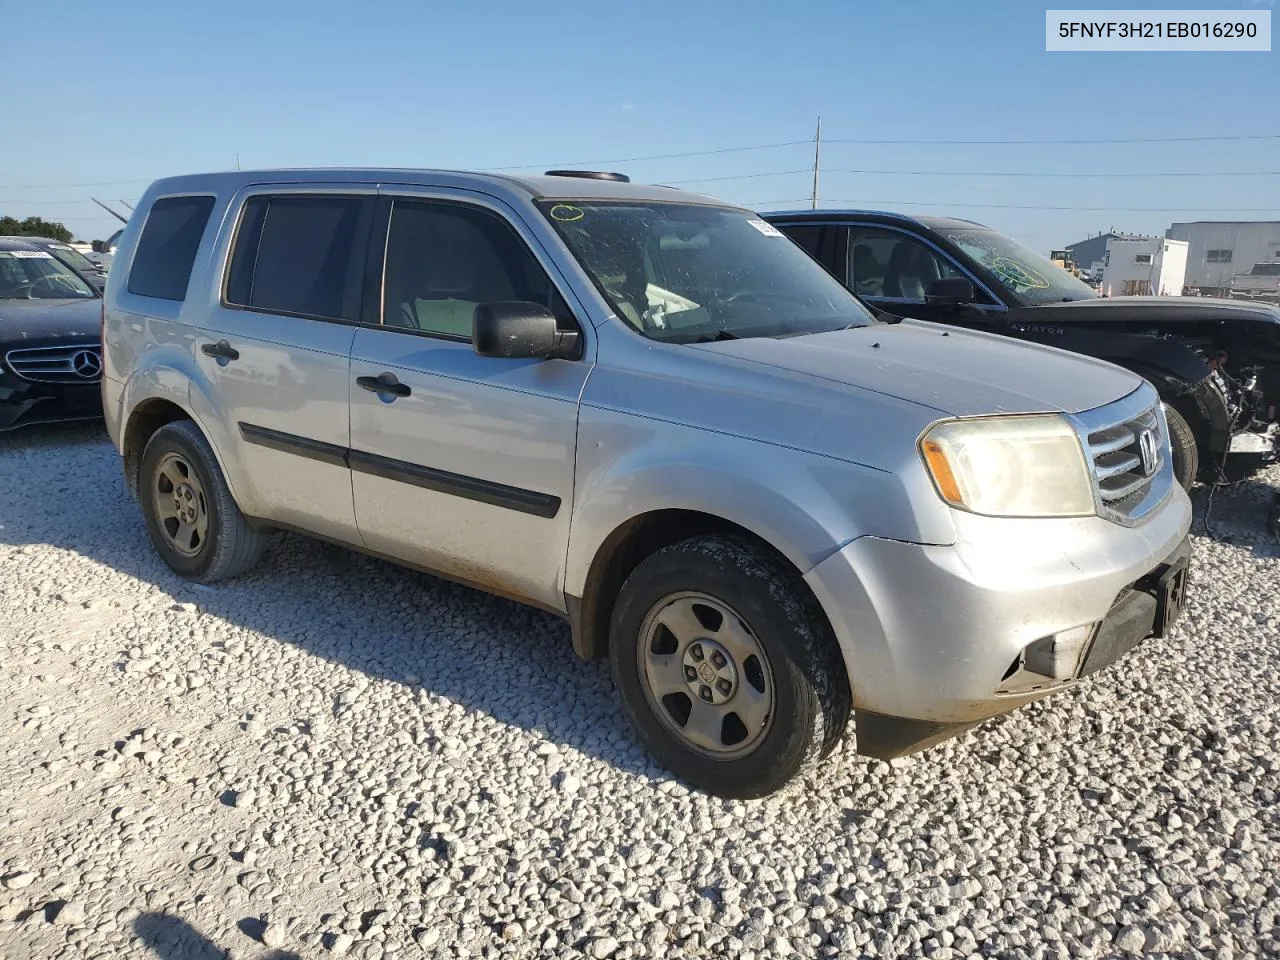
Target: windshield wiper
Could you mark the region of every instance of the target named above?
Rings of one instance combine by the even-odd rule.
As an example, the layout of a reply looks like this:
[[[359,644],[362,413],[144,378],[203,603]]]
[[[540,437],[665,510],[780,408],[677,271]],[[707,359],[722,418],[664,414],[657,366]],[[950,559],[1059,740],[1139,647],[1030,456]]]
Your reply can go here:
[[[719,330],[713,335],[706,335],[700,336],[688,342],[691,343],[703,343],[732,340],[741,339],[738,335],[726,330]]]

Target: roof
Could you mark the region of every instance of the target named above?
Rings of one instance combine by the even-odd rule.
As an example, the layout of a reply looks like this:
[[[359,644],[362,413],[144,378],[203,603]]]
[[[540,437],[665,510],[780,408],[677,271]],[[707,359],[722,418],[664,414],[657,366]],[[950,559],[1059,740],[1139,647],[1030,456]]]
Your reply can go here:
[[[521,195],[525,198],[548,199],[659,201],[697,203],[731,207],[736,205],[710,197],[669,187],[569,176],[520,176],[508,174],[452,170],[397,168],[288,168],[284,169],[239,171],[185,175],[157,180],[148,191],[160,194],[207,191],[216,187],[234,190],[263,184],[352,183],[375,185],[408,185],[471,189],[484,188],[493,195]]]
[[[1121,240],[1151,240],[1162,239],[1159,235],[1128,233],[1117,231],[1109,231],[1072,243],[1066,244],[1065,249],[1071,249],[1092,242],[1103,241],[1112,239]]]
[[[769,218],[784,218],[792,220],[818,220],[823,222],[844,217],[856,218],[869,216],[906,222],[916,225],[924,225],[920,219],[905,214],[863,209],[825,209],[798,209],[762,212],[762,216]]]
[[[25,238],[17,237],[0,237],[0,250],[10,251],[15,250],[38,250],[38,247]]]
[[[22,243],[37,245],[42,244],[56,244],[62,246],[69,246],[72,244],[54,238],[44,237],[12,236],[0,236],[0,242],[7,241],[14,241]]]
[[[1198,221],[1181,221],[1172,223],[1170,227],[1186,226],[1209,225],[1252,226],[1280,226],[1280,220],[1200,220]]]
[[[824,222],[845,218],[871,218],[886,222],[894,221],[930,229],[967,228],[979,227],[986,229],[985,225],[973,221],[956,218],[925,216],[920,217],[895,212],[857,209],[825,209],[771,211],[761,214],[767,218],[787,219],[795,221],[814,220]]]

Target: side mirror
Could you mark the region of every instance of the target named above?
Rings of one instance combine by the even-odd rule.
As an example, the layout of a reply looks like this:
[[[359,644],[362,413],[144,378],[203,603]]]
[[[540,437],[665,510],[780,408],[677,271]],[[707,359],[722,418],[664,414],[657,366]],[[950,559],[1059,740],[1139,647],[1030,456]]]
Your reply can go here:
[[[532,359],[577,359],[581,354],[581,336],[577,330],[568,331],[560,329],[552,312],[541,304],[523,301],[499,301],[477,305],[474,311],[472,341],[475,352],[481,356]]]
[[[960,277],[951,277],[934,280],[930,283],[926,297],[927,302],[946,304],[962,304],[975,302],[977,298],[976,290],[972,282],[966,278]]]

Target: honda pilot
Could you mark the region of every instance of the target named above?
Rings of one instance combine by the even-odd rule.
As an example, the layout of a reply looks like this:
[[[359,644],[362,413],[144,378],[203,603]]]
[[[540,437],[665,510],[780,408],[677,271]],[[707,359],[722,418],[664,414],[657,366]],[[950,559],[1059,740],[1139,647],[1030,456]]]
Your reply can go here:
[[[1156,390],[1139,376],[1086,356],[926,322],[882,323],[810,257],[755,213],[706,197],[582,170],[523,177],[445,171],[336,169],[222,173],[161,179],[148,189],[121,237],[106,296],[103,395],[107,424],[156,552],[179,575],[208,583],[251,570],[271,529],[302,532],[544,608],[567,619],[573,648],[584,658],[608,657],[625,714],[655,759],[691,784],[728,797],[774,792],[828,755],[853,719],[859,752],[884,759],[919,749],[1089,676],[1172,625],[1186,597],[1190,501],[1173,478],[1167,425]]]

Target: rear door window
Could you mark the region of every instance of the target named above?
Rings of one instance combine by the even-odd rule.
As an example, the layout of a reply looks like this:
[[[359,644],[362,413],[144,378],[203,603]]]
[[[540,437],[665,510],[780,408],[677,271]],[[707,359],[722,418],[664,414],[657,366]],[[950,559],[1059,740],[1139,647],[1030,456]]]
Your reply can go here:
[[[152,205],[135,251],[127,284],[129,292],[137,295],[179,301],[185,299],[194,261],[212,210],[214,197],[205,195],[160,198]]]
[[[229,305],[260,311],[332,320],[358,321],[364,250],[368,235],[373,200],[359,196],[256,196],[247,202],[238,228],[224,297]]]

